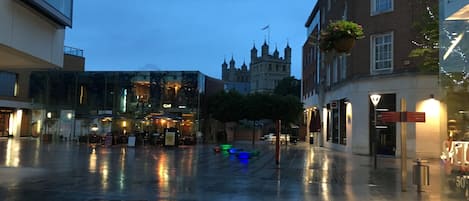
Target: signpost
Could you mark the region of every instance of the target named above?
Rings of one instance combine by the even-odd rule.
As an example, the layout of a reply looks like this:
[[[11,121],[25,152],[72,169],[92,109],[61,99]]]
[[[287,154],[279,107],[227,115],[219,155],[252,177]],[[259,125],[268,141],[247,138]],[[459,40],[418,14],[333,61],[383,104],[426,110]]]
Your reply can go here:
[[[407,146],[406,144],[407,126],[406,122],[425,122],[426,120],[425,116],[425,112],[406,112],[406,102],[403,97],[401,100],[401,112],[384,112],[380,113],[380,120],[383,122],[401,122],[401,189],[404,193],[406,191],[407,171]]]
[[[409,112],[403,111],[401,112],[381,112],[380,115],[380,120],[383,122],[390,122],[388,123],[397,122],[425,122],[426,120],[425,116],[425,112]]]

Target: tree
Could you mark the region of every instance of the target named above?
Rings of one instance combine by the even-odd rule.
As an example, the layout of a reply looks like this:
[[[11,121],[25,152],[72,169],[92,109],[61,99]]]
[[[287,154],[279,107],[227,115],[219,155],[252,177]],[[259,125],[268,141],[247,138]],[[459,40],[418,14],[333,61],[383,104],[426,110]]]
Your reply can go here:
[[[276,146],[276,164],[278,165],[280,161],[280,150],[279,148],[280,132],[279,130],[281,126],[280,124],[281,122],[288,125],[298,119],[299,116],[303,110],[303,106],[298,97],[295,97],[290,95],[286,96],[282,96],[274,94],[266,103],[266,107],[267,111],[266,116],[275,121],[277,125]]]
[[[245,119],[253,121],[253,129],[252,142],[254,146],[255,140],[255,122],[260,120],[265,117],[266,112],[266,108],[264,107],[264,103],[271,97],[267,94],[259,93],[253,93],[255,94],[250,94],[246,96],[244,106],[245,111],[244,113],[244,117]]]
[[[230,91],[228,92],[222,91],[209,97],[209,112],[213,118],[223,123],[225,132],[226,130],[226,123],[231,122],[236,122],[244,118],[244,108],[243,110],[244,104],[244,97],[236,91]]]
[[[422,14],[421,20],[418,20],[414,25],[414,27],[419,33],[417,37],[417,41],[412,41],[417,47],[410,52],[409,56],[415,58],[422,58],[422,64],[419,69],[424,72],[430,72],[435,73],[439,71],[439,26],[438,9],[437,5],[434,1],[430,0],[422,0],[423,4],[426,5],[426,10]]]
[[[265,106],[266,112],[264,116],[270,119],[275,120],[282,120],[286,124],[293,123],[297,123],[298,118],[303,110],[303,103],[301,103],[297,97],[291,95],[283,96],[274,94],[266,101]]]
[[[285,77],[284,79],[280,80],[278,84],[274,90],[274,94],[285,96],[288,95],[292,95],[299,98],[300,97],[301,89],[300,80],[295,79],[293,76],[289,76],[291,77]]]

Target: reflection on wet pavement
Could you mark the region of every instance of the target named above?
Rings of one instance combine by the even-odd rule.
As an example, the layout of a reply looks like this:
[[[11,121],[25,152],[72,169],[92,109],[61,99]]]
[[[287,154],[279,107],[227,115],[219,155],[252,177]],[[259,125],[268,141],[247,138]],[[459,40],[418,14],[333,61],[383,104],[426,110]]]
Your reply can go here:
[[[35,139],[0,139],[0,165],[0,197],[6,200],[24,201],[34,200],[61,201],[65,200],[90,201],[184,200],[293,200],[355,201],[368,200],[440,200],[439,192],[426,193],[418,196],[410,182],[408,192],[400,192],[399,171],[399,160],[392,158],[380,158],[380,168],[373,170],[370,157],[353,155],[316,147],[303,143],[296,145],[282,146],[280,166],[276,166],[274,158],[275,146],[268,144],[257,144],[255,148],[260,151],[260,155],[247,159],[241,159],[227,153],[215,153],[212,145],[205,145],[170,147],[155,147],[151,146],[131,148],[116,146],[108,148],[98,146],[91,150],[86,144],[62,143],[53,144],[42,143]],[[240,143],[235,146],[247,150],[253,149],[249,143]]]

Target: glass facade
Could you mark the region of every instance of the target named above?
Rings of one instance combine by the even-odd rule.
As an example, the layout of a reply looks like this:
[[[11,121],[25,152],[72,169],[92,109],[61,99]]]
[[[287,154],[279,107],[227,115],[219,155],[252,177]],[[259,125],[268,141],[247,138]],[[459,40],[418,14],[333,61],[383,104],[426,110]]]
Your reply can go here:
[[[441,158],[444,165],[445,175],[443,184],[449,184],[444,186],[449,196],[461,198],[461,200],[465,200],[469,199],[469,157],[468,153],[469,137],[469,106],[468,102],[469,98],[469,61],[467,57],[469,53],[469,38],[467,38],[467,32],[469,32],[469,17],[468,13],[469,9],[469,0],[454,0],[452,1],[440,0],[440,38],[439,42],[440,46],[440,83],[443,100],[445,104],[447,112],[446,117],[440,117],[446,124],[442,139],[442,153]]]
[[[73,12],[73,0],[22,0],[25,2],[29,4],[36,9],[62,25],[71,27],[72,25],[72,20],[73,16],[72,10]]]
[[[103,134],[154,133],[162,133],[165,128],[177,128],[182,135],[193,136],[198,129],[198,123],[201,94],[205,93],[205,76],[195,71],[126,72],[77,72],[55,71],[40,71],[31,73],[30,94],[35,106],[32,116],[32,127],[33,133],[43,133],[72,138],[88,134],[92,127],[97,128],[99,134]]]

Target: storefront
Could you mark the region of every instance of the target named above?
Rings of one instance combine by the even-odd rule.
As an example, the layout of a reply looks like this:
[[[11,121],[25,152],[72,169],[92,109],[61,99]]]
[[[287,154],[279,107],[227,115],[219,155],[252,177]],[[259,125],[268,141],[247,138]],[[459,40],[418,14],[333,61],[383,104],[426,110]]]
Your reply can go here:
[[[31,74],[31,98],[35,100],[38,106],[33,112],[32,122],[33,126],[33,135],[49,134],[53,139],[74,139],[90,133],[91,128],[94,128],[96,133],[103,135],[111,133],[118,135],[149,133],[162,133],[165,128],[176,128],[181,131],[182,136],[194,136],[200,128],[199,124],[201,100],[198,100],[206,93],[205,82],[206,76],[196,71],[158,71],[126,72],[74,72],[58,71],[50,72],[38,71]]]
[[[469,157],[468,153],[469,143],[469,61],[467,57],[469,52],[469,39],[467,34],[469,31],[469,0],[440,0],[440,17],[440,37],[439,41],[440,47],[440,82],[443,99],[447,109],[446,118],[442,117],[446,122],[446,129],[442,138],[442,153],[441,157],[444,171],[442,184],[448,184],[443,186],[445,190],[446,196],[456,196],[461,197],[461,200],[469,198]]]

